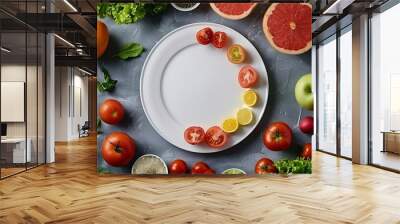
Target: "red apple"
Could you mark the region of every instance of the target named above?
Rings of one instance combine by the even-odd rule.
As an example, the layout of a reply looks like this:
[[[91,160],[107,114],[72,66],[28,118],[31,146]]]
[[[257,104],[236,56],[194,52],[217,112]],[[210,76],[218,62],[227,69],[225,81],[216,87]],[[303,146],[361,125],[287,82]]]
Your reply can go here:
[[[302,118],[299,124],[299,127],[302,132],[306,134],[313,134],[313,130],[314,126],[313,121],[313,117],[309,116],[305,116],[307,117]]]

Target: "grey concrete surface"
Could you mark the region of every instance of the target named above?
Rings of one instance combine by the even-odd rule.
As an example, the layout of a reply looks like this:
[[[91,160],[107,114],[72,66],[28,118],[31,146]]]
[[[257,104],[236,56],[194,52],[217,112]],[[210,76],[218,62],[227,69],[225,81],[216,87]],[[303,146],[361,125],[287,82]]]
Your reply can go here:
[[[273,49],[267,41],[262,30],[262,19],[267,6],[259,4],[249,17],[238,21],[227,20],[215,14],[207,4],[204,4],[192,12],[179,12],[171,7],[162,15],[153,17],[149,16],[135,24],[123,25],[118,25],[108,18],[101,20],[106,23],[110,32],[110,43],[106,54],[100,59],[99,63],[103,63],[110,73],[113,79],[118,79],[118,85],[113,93],[98,93],[98,105],[106,98],[116,98],[126,107],[127,115],[121,125],[111,126],[103,123],[104,134],[98,135],[98,166],[107,171],[118,173],[130,173],[130,166],[122,168],[108,166],[101,157],[100,149],[102,141],[105,135],[117,130],[124,131],[135,139],[137,146],[137,157],[149,153],[158,155],[168,163],[173,160],[179,158],[185,160],[189,166],[199,160],[204,161],[219,173],[228,168],[236,167],[242,169],[249,174],[253,174],[255,164],[260,158],[265,156],[274,160],[287,158],[291,159],[296,157],[303,144],[311,142],[311,136],[301,133],[298,127],[298,120],[302,117],[313,113],[300,108],[297,103],[294,96],[294,87],[298,79],[304,74],[311,72],[311,51],[301,55],[288,55],[282,54]],[[256,129],[241,143],[227,150],[218,153],[208,154],[198,154],[185,151],[175,147],[162,138],[152,127],[146,117],[140,101],[139,85],[141,69],[149,51],[162,36],[181,26],[197,22],[212,22],[222,24],[232,28],[246,36],[260,52],[268,71],[270,87],[268,103],[263,117]],[[290,150],[279,152],[274,152],[269,150],[263,145],[262,136],[265,127],[270,123],[276,121],[285,121],[292,127],[294,136],[294,144]],[[111,57],[124,43],[133,42],[140,42],[147,49],[140,58],[124,61]],[[98,79],[103,80],[103,75],[98,67]]]

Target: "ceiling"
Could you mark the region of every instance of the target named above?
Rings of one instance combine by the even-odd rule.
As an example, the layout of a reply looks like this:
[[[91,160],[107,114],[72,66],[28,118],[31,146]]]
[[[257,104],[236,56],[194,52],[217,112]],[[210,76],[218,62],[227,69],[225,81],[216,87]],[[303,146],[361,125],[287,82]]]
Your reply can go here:
[[[2,45],[11,50],[7,55],[8,59],[14,61],[25,61],[25,55],[29,60],[36,55],[37,47],[44,48],[43,44],[37,44],[36,37],[37,33],[50,32],[54,32],[59,36],[55,38],[55,43],[56,65],[61,64],[71,65],[72,60],[78,66],[87,69],[94,73],[96,69],[96,7],[97,1],[89,0],[0,0],[0,24],[2,32]],[[21,33],[27,32],[26,38]]]

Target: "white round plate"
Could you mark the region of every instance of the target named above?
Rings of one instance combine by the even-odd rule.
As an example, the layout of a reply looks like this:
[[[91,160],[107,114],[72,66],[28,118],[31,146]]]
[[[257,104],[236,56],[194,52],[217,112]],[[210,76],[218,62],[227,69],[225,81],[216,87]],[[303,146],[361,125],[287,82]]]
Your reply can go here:
[[[144,111],[153,128],[166,140],[177,147],[189,151],[199,153],[213,153],[227,149],[237,144],[247,137],[254,129],[262,117],[267,103],[268,93],[268,75],[262,58],[250,41],[236,31],[223,25],[212,23],[195,23],[180,27],[165,35],[153,48],[149,53],[143,66],[140,82],[140,95]],[[253,123],[246,126],[241,126],[237,132],[229,135],[228,143],[223,147],[216,149],[210,147],[206,144],[194,145],[188,144],[184,139],[184,130],[190,126],[202,126],[206,132],[209,127],[221,124],[224,119],[235,116],[237,110],[243,106],[242,95],[245,89],[241,88],[238,82],[237,76],[242,65],[236,65],[229,62],[226,55],[227,48],[221,49],[214,48],[212,44],[206,45],[201,45],[196,42],[196,32],[205,27],[209,27],[215,31],[224,31],[230,39],[229,45],[235,43],[242,45],[246,49],[248,58],[246,62],[254,67],[259,75],[259,82],[255,89],[259,98],[257,104],[252,108],[254,117]]]

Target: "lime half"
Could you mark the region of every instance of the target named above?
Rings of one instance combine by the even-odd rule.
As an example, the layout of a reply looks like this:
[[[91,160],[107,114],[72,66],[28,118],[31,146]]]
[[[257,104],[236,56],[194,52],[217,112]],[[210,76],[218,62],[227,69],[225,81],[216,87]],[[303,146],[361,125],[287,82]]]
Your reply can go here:
[[[132,167],[131,174],[136,175],[151,175],[164,174],[168,174],[168,169],[165,163],[159,156],[151,154],[147,154],[138,158],[135,162]]]
[[[237,168],[231,168],[229,169],[228,169],[222,172],[222,174],[235,175],[247,174],[242,170]]]

